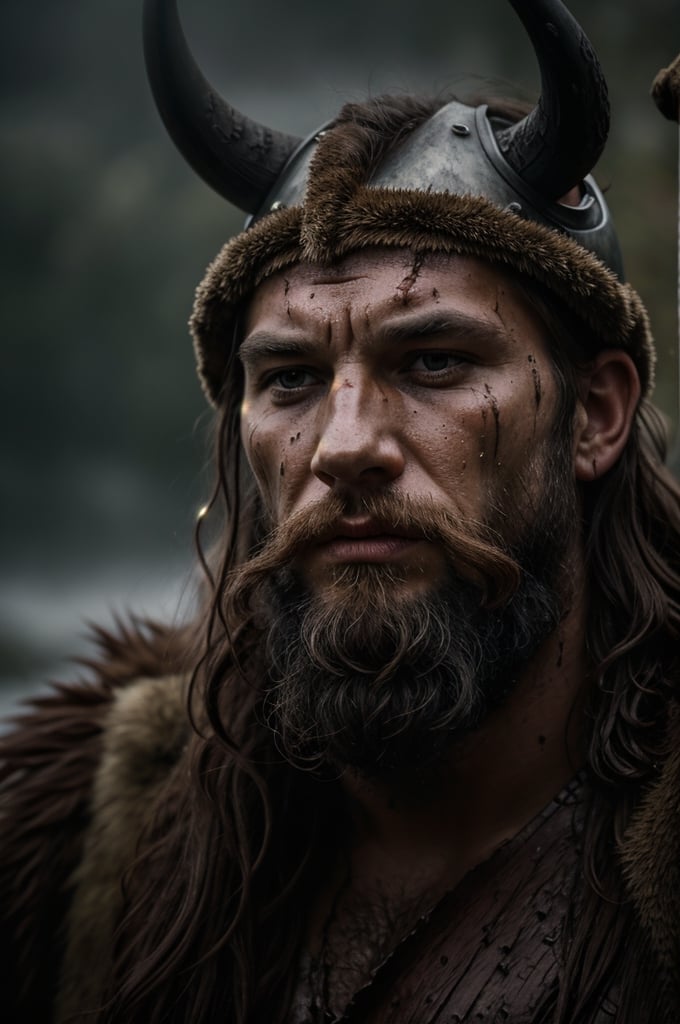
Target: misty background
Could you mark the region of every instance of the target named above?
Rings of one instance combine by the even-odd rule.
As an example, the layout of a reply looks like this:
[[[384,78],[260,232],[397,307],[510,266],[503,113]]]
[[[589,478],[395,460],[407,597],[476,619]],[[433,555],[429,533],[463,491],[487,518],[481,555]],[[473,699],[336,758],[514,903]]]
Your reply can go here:
[[[243,217],[193,175],[166,137],[146,86],[141,47],[141,0],[32,0],[3,0],[0,72],[2,267],[1,466],[0,708],[45,680],[78,675],[66,658],[91,652],[84,621],[108,622],[125,609],[171,619],[191,611],[193,520],[209,489],[204,470],[211,417],[197,383],[186,325],[194,288],[221,244],[242,225]],[[540,80],[531,48],[507,0],[422,0],[344,0],[340,3],[180,0],[180,13],[192,48],[204,72],[230,101],[252,117],[303,136],[332,116],[343,102],[386,91],[478,91],[486,80],[535,100]],[[674,0],[573,0],[570,6],[600,56],[610,88],[612,123],[611,141],[597,171],[620,230],[628,276],[649,306],[659,351],[657,401],[670,416],[676,416],[676,129],[660,116],[647,96],[652,78],[680,50],[680,13]]]

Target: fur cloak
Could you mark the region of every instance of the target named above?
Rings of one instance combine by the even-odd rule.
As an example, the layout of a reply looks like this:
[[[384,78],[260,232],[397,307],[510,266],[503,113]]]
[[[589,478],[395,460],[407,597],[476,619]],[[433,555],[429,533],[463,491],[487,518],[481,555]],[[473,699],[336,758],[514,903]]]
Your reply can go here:
[[[0,852],[0,914],[4,1007],[3,1020],[10,1024],[37,1022],[63,1024],[76,1013],[97,1008],[108,975],[115,926],[122,904],[122,877],[134,859],[140,835],[181,759],[190,730],[186,708],[186,677],[181,673],[183,646],[180,634],[137,623],[115,635],[98,633],[104,657],[91,683],[55,686],[49,695],[36,698],[1,743],[0,806],[3,828]],[[654,1024],[678,1024],[680,1014],[680,715],[672,714],[666,760],[638,808],[620,850],[629,893],[656,964],[654,975],[665,994],[669,1014]]]
[[[28,709],[15,720],[14,729],[0,739],[0,965],[3,999],[3,1021],[7,1024],[60,1021],[77,1009],[96,1006],[110,963],[112,934],[122,898],[121,876],[134,857],[137,841],[173,764],[179,760],[189,729],[184,700],[184,677],[177,673],[186,652],[179,634],[136,621],[113,634],[97,630],[101,660],[83,663],[94,675],[92,682],[53,686],[51,692],[28,701]]]

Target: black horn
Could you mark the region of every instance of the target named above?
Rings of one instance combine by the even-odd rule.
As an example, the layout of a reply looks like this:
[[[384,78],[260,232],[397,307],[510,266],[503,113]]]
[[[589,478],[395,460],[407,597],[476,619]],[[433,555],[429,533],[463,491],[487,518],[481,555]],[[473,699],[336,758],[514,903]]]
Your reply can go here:
[[[224,101],[207,82],[190,53],[180,24],[175,0],[144,0],[144,47],[147,71],[153,94],[166,129],[186,160],[205,181],[225,198],[243,210],[252,213],[257,211],[300,139],[268,128],[244,116]]]
[[[539,64],[541,76],[541,96],[537,107],[522,121],[498,134],[499,145],[507,161],[523,179],[546,198],[558,199],[583,180],[595,165],[605,145],[609,128],[609,104],[606,84],[596,55],[579,25],[559,0],[510,0],[531,39]]]

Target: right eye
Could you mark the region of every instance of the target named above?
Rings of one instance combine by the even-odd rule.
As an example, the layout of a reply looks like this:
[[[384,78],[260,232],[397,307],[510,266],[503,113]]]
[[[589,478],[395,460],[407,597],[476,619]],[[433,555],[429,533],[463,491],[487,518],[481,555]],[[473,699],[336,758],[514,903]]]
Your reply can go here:
[[[268,383],[269,387],[280,388],[283,390],[293,390],[311,385],[317,383],[317,378],[309,371],[302,368],[291,368],[277,371],[269,376]]]

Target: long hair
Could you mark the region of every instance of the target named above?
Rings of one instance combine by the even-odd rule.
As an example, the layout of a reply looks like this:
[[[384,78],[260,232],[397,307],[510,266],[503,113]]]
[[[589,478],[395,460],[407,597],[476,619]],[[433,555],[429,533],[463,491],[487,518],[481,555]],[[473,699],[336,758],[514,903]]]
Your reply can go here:
[[[607,474],[581,487],[588,609],[585,640],[592,681],[586,706],[588,797],[581,842],[581,871],[566,921],[559,987],[548,993],[535,1024],[591,1024],[610,994],[617,1008],[616,1024],[668,1021],[667,994],[626,894],[618,853],[638,802],[657,777],[667,751],[669,713],[678,696],[680,620],[680,486],[666,466],[667,436],[662,416],[649,400],[641,400],[624,452]],[[547,328],[554,371],[563,402],[562,414],[573,412],[580,375],[588,370],[584,333],[568,310],[560,309],[538,289],[518,283]]]
[[[593,678],[589,696],[589,736],[587,762],[590,779],[590,798],[583,830],[583,889],[580,906],[573,903],[567,925],[564,970],[555,1024],[580,1024],[592,1021],[614,982],[619,1010],[616,1024],[668,1020],[667,995],[626,895],[618,853],[634,811],[665,760],[669,712],[678,694],[678,640],[680,636],[680,487],[665,467],[665,432],[659,412],[644,401],[637,415],[630,440],[619,462],[599,481],[584,488],[588,601],[587,650]]]
[[[198,547],[207,578],[206,602],[195,626],[194,671],[189,701],[195,729],[187,755],[168,780],[167,791],[125,883],[125,910],[117,935],[112,980],[99,1020],[119,1024],[222,1020],[231,1024],[275,1024],[284,1020],[292,992],[307,913],[322,872],[325,851],[336,846],[345,818],[339,787],[333,780],[292,768],[279,754],[259,712],[260,635],[255,611],[225,602],[240,568],[257,551],[265,532],[262,508],[240,445],[238,405],[242,389],[240,363],[231,357],[216,434],[217,485],[201,530],[217,519],[221,534],[218,555],[209,559]],[[547,994],[542,1019],[553,1024],[590,1024],[631,944],[640,956],[628,957],[618,1024],[635,1024],[654,1019],[654,992],[644,985],[644,1011],[636,987],[646,969],[641,940],[624,897],[615,851],[641,795],[652,780],[662,752],[669,699],[674,695],[680,622],[680,490],[664,466],[664,439],[657,414],[643,401],[622,459],[600,480],[583,486],[584,536],[587,552],[589,608],[586,642],[594,681],[588,710],[590,803],[582,837],[582,873],[578,910],[568,917],[559,987]],[[531,286],[524,286],[543,318],[551,343],[565,424],[574,410],[579,365],[585,361],[576,326]],[[355,113],[376,136],[376,152],[441,106],[404,99],[376,101]]]

